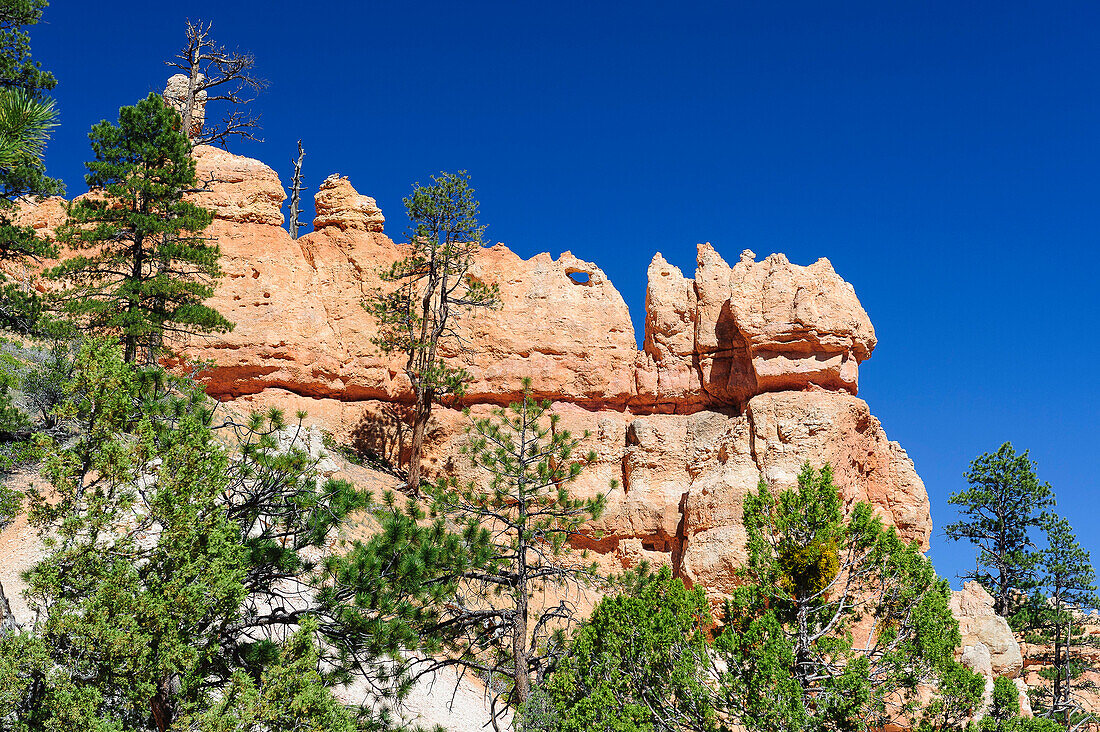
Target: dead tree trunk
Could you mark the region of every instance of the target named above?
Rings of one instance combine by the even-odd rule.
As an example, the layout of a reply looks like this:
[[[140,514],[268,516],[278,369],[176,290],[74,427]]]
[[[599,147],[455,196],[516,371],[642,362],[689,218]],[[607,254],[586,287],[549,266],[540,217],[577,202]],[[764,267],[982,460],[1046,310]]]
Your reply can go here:
[[[8,600],[5,594],[2,584],[0,584],[0,636],[19,631],[19,627],[14,617]]]
[[[299,235],[299,227],[304,224],[299,221],[300,211],[300,197],[302,180],[301,175],[301,171],[303,160],[305,154],[303,148],[301,140],[298,140],[298,156],[294,163],[294,173],[292,178],[291,199],[289,219],[289,231],[292,238],[296,240]]]
[[[211,35],[212,25],[208,23],[187,21],[186,31],[187,43],[167,65],[181,71],[178,81],[170,80],[165,96],[180,112],[184,129],[194,146],[202,144],[218,144],[224,147],[229,137],[261,141],[256,135],[260,128],[258,116],[254,116],[246,109],[254,96],[266,87],[266,81],[254,75],[255,58],[252,54],[228,50],[214,41]],[[221,121],[211,123],[206,112],[206,104],[224,102],[227,110]]]

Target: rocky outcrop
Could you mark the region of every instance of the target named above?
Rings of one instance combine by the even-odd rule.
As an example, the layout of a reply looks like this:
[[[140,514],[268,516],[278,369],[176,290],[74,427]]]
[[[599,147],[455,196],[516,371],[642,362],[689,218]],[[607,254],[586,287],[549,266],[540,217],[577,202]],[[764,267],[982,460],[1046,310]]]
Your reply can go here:
[[[1023,661],[1020,647],[1005,619],[993,611],[994,600],[991,595],[974,580],[964,584],[963,589],[952,593],[949,607],[959,621],[962,640],[962,662],[976,671],[988,676],[994,675],[1015,678],[1019,676],[1023,667]]]
[[[965,582],[962,590],[952,592],[949,602],[949,608],[958,621],[961,637],[961,646],[957,653],[962,664],[985,677],[986,681],[982,708],[978,714],[978,718],[986,715],[991,704],[994,679],[1000,676],[1012,678],[1017,688],[1021,714],[1026,717],[1032,716],[1027,684],[1019,677],[1023,668],[1021,649],[1006,620],[993,611],[994,600],[990,594],[975,581]]]
[[[173,108],[182,115],[186,109],[190,76],[181,73],[171,76],[162,95],[167,105]],[[194,95],[194,101],[191,106],[191,127],[188,133],[189,137],[194,138],[201,133],[205,118],[205,111],[208,95],[207,90],[198,90]],[[200,73],[196,81],[201,84],[206,78]]]
[[[500,244],[480,252],[472,273],[501,287],[501,308],[464,318],[458,324],[464,347],[446,353],[473,375],[466,403],[506,403],[518,394],[523,376],[530,376],[541,396],[600,409],[648,413],[688,413],[707,409],[740,410],[757,394],[818,387],[856,393],[858,365],[874,348],[874,331],[853,292],[824,259],[803,268],[776,254],[758,263],[749,252],[730,268],[709,245],[700,245],[696,279],[689,279],[657,254],[650,268],[643,349],[638,350],[630,316],[622,297],[598,267],[567,252],[556,259],[544,253],[525,261]],[[229,400],[275,387],[319,399],[409,401],[410,393],[398,361],[382,358],[372,342],[377,327],[359,303],[382,285],[377,271],[401,255],[402,248],[382,233],[385,218],[373,199],[359,194],[345,177],[330,176],[315,194],[316,230],[295,242],[282,228],[285,193],[275,172],[265,164],[209,146],[198,146],[194,152],[202,189],[192,199],[216,212],[210,233],[219,240],[226,277],[212,303],[238,325],[232,335],[194,340],[186,347],[195,357],[212,359],[218,367],[208,374],[211,394]],[[49,199],[22,211],[23,220],[49,236],[64,218],[61,199]]]
[[[222,223],[254,224],[281,227],[283,223],[282,205],[286,198],[281,182],[274,170],[258,161],[229,153],[222,149],[207,145],[201,145],[194,148],[193,155],[196,162],[196,173],[202,191],[194,195],[192,200],[197,204],[213,210],[217,219]]]
[[[442,355],[472,375],[462,402],[436,411],[429,428],[426,471],[463,474],[470,469],[458,453],[468,420],[456,407],[469,406],[475,416],[516,399],[529,376],[537,396],[551,401],[563,427],[581,435],[599,457],[574,488],[581,493],[607,492],[609,507],[587,545],[610,567],[632,566],[643,558],[671,565],[685,578],[718,594],[730,588],[745,551],[740,502],[762,477],[775,487],[790,487],[803,463],[831,464],[846,502],[866,500],[905,537],[926,546],[931,527],[926,491],[904,449],[889,440],[857,393],[857,367],[875,348],[875,331],[851,288],[824,259],[802,267],[777,254],[759,261],[747,250],[731,268],[709,244],[700,245],[693,279],[656,254],[650,266],[643,343],[640,350],[625,301],[600,268],[568,253],[524,259],[500,244],[478,252],[471,274],[500,288],[500,307],[464,315],[455,322],[462,346],[445,342]],[[195,149],[198,173],[206,188],[194,200],[216,211],[210,234],[218,239],[225,276],[210,303],[237,325],[231,333],[182,342],[184,353],[213,365],[201,375],[211,395],[244,408],[278,406],[290,412],[302,409],[341,440],[401,462],[406,439],[404,421],[412,395],[399,358],[383,357],[374,342],[378,327],[361,303],[385,286],[378,272],[403,254],[403,247],[383,234],[384,218],[374,199],[360,195],[346,178],[331,175],[317,191],[315,230],[294,241],[282,227],[283,186],[269,166],[208,146]],[[22,213],[45,233],[55,226],[60,203],[48,200]]]
[[[793,265],[780,253],[756,263],[753,251],[744,251],[739,262],[731,268],[708,243],[699,246],[696,275],[691,281],[657,254],[650,265],[646,320],[645,359],[639,366],[640,396],[649,396],[655,404],[681,409],[688,405],[740,405],[758,393],[802,389],[810,385],[858,393],[858,363],[869,358],[876,343],[874,330],[852,287],[838,276],[826,258],[806,267]]]
[[[315,197],[315,212],[314,227],[318,230],[333,226],[342,229],[357,229],[365,231],[382,232],[385,219],[375,200],[367,196],[359,195],[351,185],[347,178],[333,173],[322,183]]]

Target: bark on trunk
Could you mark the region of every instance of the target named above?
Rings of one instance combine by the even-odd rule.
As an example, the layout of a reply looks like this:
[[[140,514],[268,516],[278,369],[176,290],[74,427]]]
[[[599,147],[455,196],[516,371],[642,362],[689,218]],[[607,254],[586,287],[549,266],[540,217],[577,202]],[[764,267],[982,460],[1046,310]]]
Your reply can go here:
[[[515,665],[514,680],[516,705],[523,704],[529,696],[528,657],[526,641],[528,618],[528,612],[526,592],[522,590],[519,595],[516,610],[517,614],[513,638],[513,652]]]
[[[406,486],[407,492],[416,497],[420,497],[421,467],[420,457],[427,426],[431,413],[431,399],[422,397],[416,405],[416,411],[411,440],[408,479]]]
[[[0,636],[19,631],[19,627],[14,617],[2,584],[0,584]]]

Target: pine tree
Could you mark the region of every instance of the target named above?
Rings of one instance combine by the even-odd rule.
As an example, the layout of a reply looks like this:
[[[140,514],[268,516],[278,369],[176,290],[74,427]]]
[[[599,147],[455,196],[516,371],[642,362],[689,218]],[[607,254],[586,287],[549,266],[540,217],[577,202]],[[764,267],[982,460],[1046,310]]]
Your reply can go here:
[[[420,487],[420,456],[433,405],[448,395],[460,395],[469,376],[464,370],[448,365],[442,358],[441,345],[446,341],[455,341],[455,322],[468,310],[495,306],[499,300],[496,286],[490,287],[469,275],[475,253],[482,248],[484,227],[478,223],[479,207],[465,170],[433,177],[430,186],[415,184],[412,195],[404,199],[411,226],[406,234],[408,254],[381,273],[382,280],[394,287],[389,291],[375,293],[364,305],[380,322],[380,331],[374,342],[385,354],[398,353],[406,357],[405,372],[411,384],[415,401],[407,485],[408,492],[417,495]]]
[[[434,513],[461,527],[472,557],[472,569],[462,574],[455,598],[446,603],[441,628],[452,635],[450,641],[466,652],[463,663],[485,677],[505,680],[506,692],[493,698],[494,722],[503,711],[502,702],[522,706],[532,687],[565,649],[559,632],[577,619],[566,591],[558,604],[535,611],[530,602],[535,590],[556,587],[564,590],[596,580],[595,568],[570,555],[568,542],[586,522],[600,515],[605,505],[605,495],[583,500],[570,495],[569,485],[596,455],[575,455],[580,439],[557,427],[557,415],[548,414],[550,403],[533,400],[528,379],[522,401],[495,411],[492,417],[474,420],[466,450],[474,465],[488,473],[488,483],[461,485],[454,479],[442,480],[430,489]]]
[[[1042,525],[1045,511],[1055,504],[1053,493],[1048,483],[1040,483],[1027,451],[1018,455],[1011,444],[1006,442],[994,453],[987,453],[973,460],[965,477],[971,487],[951,496],[948,503],[960,506],[960,520],[944,528],[945,534],[952,540],[968,540],[979,549],[976,569],[968,578],[976,580],[986,588],[994,598],[994,611],[1003,616],[1012,613],[1017,593],[1026,593],[1035,585],[1034,570],[1039,558],[1030,537],[1031,530]]]
[[[902,541],[892,527],[884,527],[867,503],[857,503],[845,519],[829,466],[817,471],[807,464],[799,476],[797,487],[774,495],[762,480],[757,492],[746,497],[743,510],[750,557],[740,576],[744,584],[734,590],[726,608],[726,625],[714,643],[722,663],[717,704],[721,714],[752,730],[839,730],[875,729],[919,713],[919,685],[951,676],[958,668],[952,654],[960,639],[958,627],[948,608],[949,589],[916,545]]]
[[[1097,605],[1095,574],[1088,551],[1080,546],[1069,522],[1059,516],[1049,516],[1045,523],[1047,546],[1039,555],[1038,565],[1039,583],[1027,606],[1013,618],[1013,624],[1024,632],[1029,641],[1049,646],[1050,652],[1038,660],[1048,665],[1040,672],[1044,682],[1036,701],[1036,708],[1068,729],[1087,720],[1074,694],[1075,684],[1090,685],[1081,676],[1091,669],[1088,653],[1083,652],[1091,640],[1084,631],[1080,618],[1082,612]]]
[[[68,221],[58,230],[60,240],[79,253],[51,270],[51,277],[64,281],[68,287],[58,298],[63,310],[94,332],[118,337],[124,345],[126,360],[150,363],[164,350],[164,334],[219,332],[229,331],[233,325],[215,310],[202,303],[211,296],[220,273],[218,246],[202,234],[212,221],[213,213],[186,200],[185,195],[196,186],[195,166],[187,139],[180,131],[180,117],[154,93],[136,105],[121,108],[117,125],[104,121],[94,126],[90,134],[95,160],[89,162],[86,179],[93,193],[68,205]]]
[[[350,729],[352,717],[361,729],[386,730],[394,722],[386,708],[409,690],[409,654],[439,652],[435,638],[419,636],[417,629],[439,625],[439,600],[454,593],[453,578],[467,567],[468,554],[461,540],[411,506],[400,510],[388,495],[377,512],[381,530],[369,539],[330,549],[352,513],[372,508],[372,496],[343,481],[318,479],[317,460],[300,446],[301,423],[288,425],[277,410],[240,422],[227,415],[219,419],[197,385],[151,368],[126,363],[116,346],[92,341],[79,352],[62,411],[75,436],[49,445],[43,473],[51,487],[29,493],[29,520],[39,529],[49,551],[27,574],[27,597],[37,619],[21,632],[0,637],[0,727],[7,729],[168,730]],[[331,694],[335,686],[362,681],[363,707],[344,711]]]
[[[594,729],[636,732],[642,730],[716,732],[720,729],[712,698],[714,676],[710,668],[708,630],[714,625],[705,594],[700,586],[690,590],[664,566],[655,576],[639,571],[624,593],[603,598],[570,641],[568,651],[542,685],[536,688],[521,712],[518,728],[524,732],[586,732]]]
[[[57,195],[65,190],[60,182],[46,176],[42,158],[45,143],[56,116],[52,103],[45,94],[56,86],[55,78],[31,58],[29,35],[25,28],[39,22],[47,0],[0,0],[0,261],[22,263],[52,255],[56,250],[50,242],[38,237],[32,228],[17,225],[13,218],[15,202],[19,197]],[[38,329],[41,307],[38,296],[27,282],[12,282],[0,274],[0,327],[29,333]]]

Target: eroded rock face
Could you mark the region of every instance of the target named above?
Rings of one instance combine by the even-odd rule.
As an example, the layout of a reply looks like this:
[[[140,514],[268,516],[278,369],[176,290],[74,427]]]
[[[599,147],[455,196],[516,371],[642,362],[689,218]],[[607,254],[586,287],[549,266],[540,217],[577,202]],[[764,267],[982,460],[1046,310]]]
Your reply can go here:
[[[522,259],[501,244],[478,253],[471,274],[500,288],[500,308],[462,315],[455,323],[463,348],[444,342],[442,354],[473,377],[461,403],[477,416],[520,397],[523,377],[531,377],[536,397],[550,399],[564,429],[588,435],[583,446],[599,456],[574,487],[579,494],[607,493],[609,506],[589,544],[608,566],[629,567],[644,559],[673,566],[680,575],[717,593],[730,589],[745,552],[740,504],[762,476],[777,489],[792,486],[803,463],[831,464],[845,501],[868,500],[902,535],[926,546],[931,527],[927,496],[907,454],[887,436],[856,393],[858,363],[871,356],[875,333],[853,290],[824,259],[803,268],[776,254],[758,262],[747,250],[731,268],[710,245],[700,245],[694,280],[656,254],[650,266],[643,347],[640,351],[625,301],[598,266],[567,253]],[[290,413],[303,409],[340,439],[401,463],[406,449],[403,425],[411,395],[401,357],[383,357],[374,342],[378,327],[361,303],[385,286],[378,272],[403,255],[403,247],[381,232],[385,220],[374,199],[360,195],[346,178],[330,176],[316,193],[316,230],[294,241],[282,227],[284,192],[275,171],[259,162],[200,145],[195,152],[200,179],[211,182],[194,200],[216,211],[210,234],[218,239],[225,276],[210,304],[237,325],[233,332],[180,343],[187,355],[214,364],[202,377],[210,394],[244,408],[277,406]],[[425,470],[473,476],[459,450],[468,420],[456,409],[438,408],[429,427]],[[56,228],[61,202],[49,200],[22,212],[43,233]]]
[[[691,280],[657,254],[650,265],[644,363],[640,365],[639,391],[657,404],[682,409],[688,404],[705,406],[741,405],[758,393],[802,389],[810,385],[857,394],[859,362],[869,358],[876,343],[874,329],[851,287],[838,276],[825,258],[807,267],[792,265],[782,254],[775,254],[758,263],[753,252],[746,250],[738,263],[731,268],[709,244],[699,245],[695,280]]]
[[[189,82],[189,76],[181,73],[171,76],[162,95],[167,105],[175,109],[182,115],[186,108],[187,93]],[[205,119],[205,110],[208,94],[206,90],[200,90],[195,95],[195,100],[191,107],[191,126],[188,132],[189,137],[194,138],[201,134]],[[205,79],[200,73],[197,78],[200,83]]]
[[[577,540],[609,571],[636,566],[642,560],[671,567],[688,582],[704,586],[713,599],[735,586],[737,569],[745,559],[742,500],[763,478],[775,489],[792,487],[803,464],[831,464],[845,504],[865,500],[904,537],[927,547],[931,526],[927,494],[911,460],[857,396],[859,366],[875,349],[875,331],[850,285],[824,259],[802,267],[777,254],[761,260],[747,250],[731,268],[709,244],[702,244],[693,278],[655,254],[649,268],[643,344],[641,350],[624,299],[599,268],[568,253],[523,259],[501,244],[479,252],[471,274],[501,289],[500,308],[464,315],[455,323],[464,347],[444,343],[444,355],[473,376],[462,403],[434,410],[424,454],[426,475],[476,476],[476,469],[460,451],[469,420],[457,407],[468,406],[475,418],[520,397],[523,377],[531,377],[537,397],[549,399],[563,429],[585,436],[580,449],[598,456],[571,489],[580,496],[606,493],[609,507],[588,537]],[[194,151],[200,179],[211,182],[194,200],[216,211],[210,235],[218,239],[225,276],[210,304],[237,325],[232,332],[179,343],[186,354],[214,365],[201,375],[210,394],[243,410],[279,407],[289,414],[302,410],[339,440],[400,464],[407,456],[409,387],[400,357],[385,358],[374,343],[378,328],[361,303],[384,286],[378,272],[403,255],[403,247],[385,235],[383,211],[341,176],[327,178],[316,194],[315,230],[294,241],[282,227],[285,192],[274,170],[259,162],[202,145]],[[978,593],[968,587],[952,603],[964,626],[964,661],[989,673],[1019,674],[1019,648]],[[20,220],[50,236],[65,217],[60,198],[23,206]]]
[[[385,219],[374,198],[361,195],[354,189],[346,177],[334,174],[325,179],[315,197],[316,216],[314,220],[314,227],[318,230],[332,226],[342,229],[356,229],[364,231],[381,232],[384,226]]]
[[[959,622],[962,639],[962,662],[977,671],[986,675],[1006,676],[1016,678],[1024,667],[1020,648],[1006,620],[993,611],[994,600],[990,594],[975,581],[964,583],[963,589],[952,593],[949,607]]]
[[[194,149],[193,156],[196,161],[196,172],[199,185],[207,189],[193,196],[194,203],[213,210],[217,219],[226,222],[267,225],[281,227],[283,223],[282,205],[286,198],[282,185],[275,171],[256,160],[232,154],[222,149],[207,145],[200,145]]]

